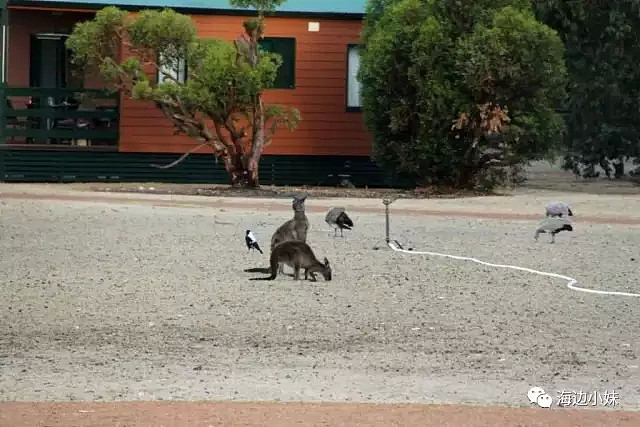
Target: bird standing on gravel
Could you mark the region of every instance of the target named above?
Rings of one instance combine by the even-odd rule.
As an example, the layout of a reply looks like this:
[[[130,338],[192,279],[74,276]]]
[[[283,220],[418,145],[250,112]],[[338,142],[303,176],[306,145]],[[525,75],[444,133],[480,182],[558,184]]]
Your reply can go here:
[[[262,250],[260,248],[256,238],[250,230],[246,230],[245,241],[249,251],[252,249],[256,249],[257,250],[262,254],[263,254]]]
[[[573,214],[570,206],[563,202],[550,202],[546,207],[546,217],[556,217],[573,216]]]
[[[534,238],[537,241],[540,233],[551,233],[551,243],[555,243],[555,235],[562,231],[573,231],[573,228],[569,219],[561,217],[546,217],[540,224],[538,228],[535,233]]]
[[[326,214],[325,221],[334,228],[334,237],[336,237],[338,227],[341,231],[341,237],[343,237],[343,230],[346,229],[350,230],[354,225],[353,221],[349,217],[346,213],[344,208],[338,207],[334,207]]]

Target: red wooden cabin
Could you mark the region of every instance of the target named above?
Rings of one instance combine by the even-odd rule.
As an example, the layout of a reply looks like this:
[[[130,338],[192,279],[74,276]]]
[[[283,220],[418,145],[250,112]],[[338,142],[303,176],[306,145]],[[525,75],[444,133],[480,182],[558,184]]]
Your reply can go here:
[[[227,182],[222,167],[211,167],[214,159],[204,151],[175,168],[164,170],[152,168],[150,163],[169,162],[195,145],[189,137],[173,135],[173,125],[152,104],[135,101],[115,93],[104,92],[100,81],[89,77],[77,78],[64,43],[76,23],[93,17],[97,9],[111,4],[134,11],[147,7],[171,7],[192,17],[201,37],[214,37],[232,40],[242,32],[242,21],[255,12],[231,8],[226,0],[178,0],[168,1],[122,0],[111,2],[100,0],[8,0],[2,4],[3,41],[2,94],[6,101],[0,105],[0,180],[10,181],[95,180],[129,181],[134,180]],[[281,54],[283,61],[274,89],[267,91],[266,100],[292,106],[301,110],[302,122],[296,131],[280,130],[262,158],[260,179],[262,183],[335,185],[345,178],[359,185],[384,185],[382,176],[371,160],[371,140],[363,124],[360,109],[359,84],[355,78],[359,62],[357,47],[359,42],[365,0],[349,1],[325,0],[321,2],[290,0],[268,17],[264,47]]]

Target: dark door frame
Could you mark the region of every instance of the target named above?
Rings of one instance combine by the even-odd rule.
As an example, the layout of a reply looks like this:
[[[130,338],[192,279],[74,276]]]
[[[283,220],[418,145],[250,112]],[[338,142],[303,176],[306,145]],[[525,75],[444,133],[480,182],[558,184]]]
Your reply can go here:
[[[56,46],[56,57],[61,61],[55,69],[56,75],[56,88],[65,88],[67,85],[67,50],[65,44],[68,34],[54,33],[37,33],[31,35],[30,46],[30,87],[41,87],[41,74],[42,70],[41,55],[42,44],[37,41],[42,40],[54,40],[59,42]]]

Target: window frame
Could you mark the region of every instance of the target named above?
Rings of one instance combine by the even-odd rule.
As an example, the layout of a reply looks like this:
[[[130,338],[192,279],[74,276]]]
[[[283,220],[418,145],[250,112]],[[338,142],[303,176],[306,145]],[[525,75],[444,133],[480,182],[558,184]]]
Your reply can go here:
[[[176,79],[179,84],[185,84],[188,78],[188,62],[186,57],[181,57],[178,61],[178,68],[179,69],[175,70],[177,78]],[[156,78],[156,83],[159,84],[164,83],[165,77],[161,74],[161,70],[163,66],[159,64],[160,60],[160,54],[157,61]],[[183,80],[180,79],[180,72],[183,71]],[[182,61],[183,65],[184,63],[183,67],[180,67]],[[183,68],[181,71],[179,68]]]
[[[271,37],[264,36],[258,43],[263,40],[291,40],[292,42],[291,73],[292,80],[291,85],[284,87],[280,87],[274,86],[267,89],[268,90],[296,90],[296,72],[297,50],[297,37],[279,37],[275,36]],[[278,70],[279,73],[284,65],[284,57],[278,52],[274,52],[268,51],[266,52],[276,53],[280,54],[283,59],[283,63]]]
[[[354,49],[358,50],[363,48],[365,46],[362,44],[356,44],[352,43],[347,45],[346,53],[345,70],[345,106],[346,112],[362,112],[362,103],[360,95],[361,94],[361,90],[358,92],[359,104],[358,106],[349,106],[349,93],[350,59],[350,52]],[[359,53],[358,55],[359,59],[361,56]]]

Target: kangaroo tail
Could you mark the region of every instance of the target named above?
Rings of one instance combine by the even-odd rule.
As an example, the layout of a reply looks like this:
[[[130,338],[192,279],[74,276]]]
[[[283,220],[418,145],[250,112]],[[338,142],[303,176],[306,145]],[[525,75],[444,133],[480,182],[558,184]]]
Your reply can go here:
[[[260,273],[270,274],[270,272],[271,272],[269,267],[265,268],[256,267],[254,268],[249,268],[244,270],[245,272]]]
[[[271,275],[268,277],[254,278],[249,279],[251,280],[273,280],[276,278],[278,269],[278,263],[276,259],[272,254],[270,261],[270,271]]]

